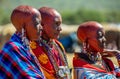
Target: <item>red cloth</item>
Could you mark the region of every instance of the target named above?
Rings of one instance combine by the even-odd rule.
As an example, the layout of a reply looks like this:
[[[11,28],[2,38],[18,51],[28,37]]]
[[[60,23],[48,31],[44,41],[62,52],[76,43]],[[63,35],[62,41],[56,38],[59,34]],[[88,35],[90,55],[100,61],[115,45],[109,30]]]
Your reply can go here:
[[[36,49],[34,49],[32,50],[36,56],[39,59],[39,61],[43,69],[44,68],[47,72],[51,73],[52,75],[54,72],[53,71],[54,70],[50,60],[49,60],[46,50],[44,50],[43,46],[39,46],[39,44],[37,44]],[[45,58],[43,56],[44,60],[40,60],[39,56],[42,56],[43,55],[45,56]],[[47,57],[47,58],[46,58]],[[45,61],[44,60],[45,60]]]
[[[81,59],[78,59],[74,57],[73,60],[73,66],[76,67],[81,67],[88,68],[96,70],[100,72],[106,72],[106,71],[92,65],[88,63]]]
[[[36,47],[37,48],[33,49],[32,50],[38,59],[42,68],[43,68],[43,72],[44,70],[46,74],[47,73],[47,76],[45,73],[45,77],[46,76],[51,79],[51,78],[53,79],[57,79],[55,78],[53,78],[54,76],[55,77],[55,72],[53,64],[55,63],[52,63],[49,57],[48,50],[48,49],[44,47],[46,46],[41,45],[41,46],[37,43],[36,42]],[[51,49],[51,53],[53,54],[55,62],[56,62],[58,66],[63,65],[64,65],[63,60],[60,59],[60,57],[58,49],[55,49],[57,48],[53,46]],[[59,48],[62,52],[63,54],[64,48],[61,46],[62,44],[56,40],[54,40],[56,44],[57,44]],[[51,77],[50,75],[52,75],[52,77]]]
[[[104,70],[105,69],[101,69],[91,64],[90,64],[82,59],[76,54],[75,53],[75,57],[73,59],[73,65],[74,69],[76,67],[88,68],[96,70],[99,72],[108,73],[108,71]],[[117,76],[115,77],[120,77],[120,72],[119,71],[117,72],[116,73],[115,68],[113,63],[110,59],[106,58],[103,58],[104,61],[109,68],[110,70],[109,74],[110,73],[115,74]]]

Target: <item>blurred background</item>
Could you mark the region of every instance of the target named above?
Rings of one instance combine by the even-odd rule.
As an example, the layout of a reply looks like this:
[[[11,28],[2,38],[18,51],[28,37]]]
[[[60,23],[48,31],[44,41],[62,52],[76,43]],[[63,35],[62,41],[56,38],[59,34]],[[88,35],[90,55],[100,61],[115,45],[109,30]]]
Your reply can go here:
[[[61,33],[59,40],[64,45],[65,49],[69,55],[76,51],[80,51],[81,47],[81,44],[79,40],[78,42],[76,35],[76,31],[80,23],[87,21],[97,21],[101,23],[104,27],[106,32],[107,43],[107,47],[111,49],[119,49],[120,51],[120,0],[33,0],[0,0],[0,50],[4,44],[10,37],[15,31],[15,29],[11,23],[10,20],[10,16],[13,9],[19,5],[23,5],[23,4],[32,6],[38,9],[39,8],[43,6],[48,6],[54,8],[59,12],[60,12],[62,16],[63,22],[62,26],[63,30]]]

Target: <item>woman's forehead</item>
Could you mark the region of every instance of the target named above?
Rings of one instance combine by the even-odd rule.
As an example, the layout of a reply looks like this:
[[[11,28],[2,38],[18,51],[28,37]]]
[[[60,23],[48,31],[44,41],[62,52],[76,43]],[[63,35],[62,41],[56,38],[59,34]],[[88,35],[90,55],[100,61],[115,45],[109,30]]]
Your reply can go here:
[[[55,17],[54,20],[56,22],[61,22],[63,20],[59,17]]]

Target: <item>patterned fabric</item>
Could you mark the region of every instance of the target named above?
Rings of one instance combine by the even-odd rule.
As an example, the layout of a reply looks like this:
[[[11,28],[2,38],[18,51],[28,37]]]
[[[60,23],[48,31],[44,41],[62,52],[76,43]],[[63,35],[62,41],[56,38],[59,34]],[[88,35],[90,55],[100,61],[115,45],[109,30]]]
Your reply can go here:
[[[20,37],[16,34],[14,34],[11,38],[9,42],[6,43],[0,53],[0,79],[45,79],[38,64],[37,65],[37,60],[34,55],[31,54],[29,48],[26,47],[28,46],[23,45],[23,42],[22,42]]]
[[[60,42],[54,40],[54,43],[58,45],[58,47],[54,47],[57,45],[53,45],[52,49],[51,47],[50,49],[43,45],[46,45],[41,43],[42,44],[40,44],[33,42],[32,43],[32,47],[31,47],[34,53],[37,57],[38,58],[42,68],[47,79],[58,79],[58,74],[56,74],[56,69],[55,69],[56,67],[59,71],[59,66],[61,66],[65,68],[65,66],[68,68],[66,64],[64,64],[68,62],[66,61],[68,60],[62,59],[66,57],[60,55],[60,52],[64,54],[64,49],[61,45]],[[67,77],[66,75],[65,78],[59,78],[62,79],[70,79],[68,78]],[[49,58],[51,58],[55,61],[50,61],[52,60]],[[58,51],[59,48],[61,51]],[[53,67],[56,66],[55,68]],[[61,58],[62,56],[63,58]]]
[[[80,68],[74,68],[74,74],[75,78],[73,79],[117,79],[114,75],[107,73],[100,72],[96,70],[88,68],[82,68],[78,67]]]
[[[104,63],[105,61],[106,63],[110,68],[109,70],[111,71],[107,71],[108,66],[106,69],[105,66],[101,68],[97,66],[96,66],[93,64],[86,62],[87,58],[88,57],[84,58],[86,59],[84,60],[85,59],[81,59],[80,54],[80,52],[78,57],[78,54],[75,54],[75,57],[73,59],[74,75],[74,79],[117,79],[116,76],[118,75],[119,77],[118,73],[119,75],[119,72],[116,72],[116,69],[112,67],[114,66],[113,63],[110,63],[112,62],[107,59],[104,59]],[[82,53],[81,55],[83,55]]]

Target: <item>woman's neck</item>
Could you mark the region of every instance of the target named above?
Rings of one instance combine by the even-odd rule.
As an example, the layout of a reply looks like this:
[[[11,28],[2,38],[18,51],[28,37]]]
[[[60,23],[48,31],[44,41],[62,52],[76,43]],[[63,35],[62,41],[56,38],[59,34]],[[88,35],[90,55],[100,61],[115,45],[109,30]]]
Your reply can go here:
[[[41,40],[43,43],[49,45],[51,47],[53,47],[54,41],[54,40],[49,38],[49,39],[45,37],[42,37]]]
[[[41,36],[42,40],[46,41],[48,44],[48,42],[52,42],[53,40],[54,39],[50,39],[50,38],[46,36],[42,36],[42,38]]]
[[[91,51],[87,52],[86,53],[91,61],[95,62],[103,60],[102,59],[100,52],[89,52]]]

